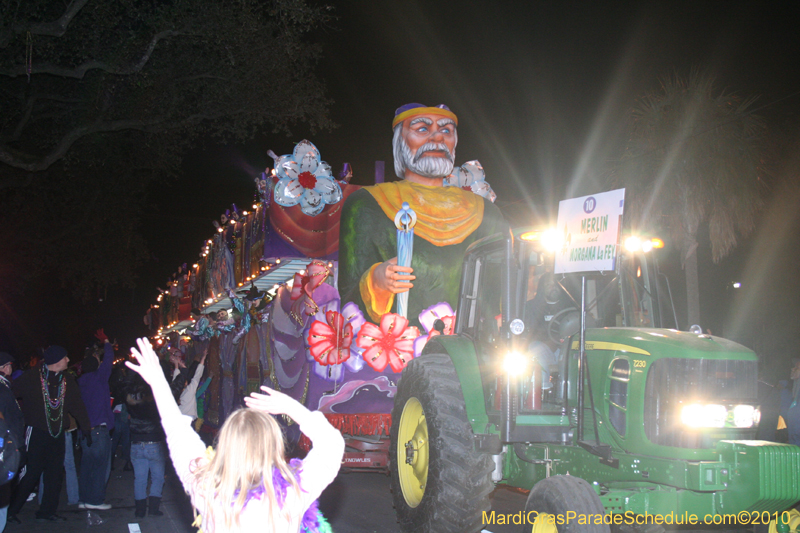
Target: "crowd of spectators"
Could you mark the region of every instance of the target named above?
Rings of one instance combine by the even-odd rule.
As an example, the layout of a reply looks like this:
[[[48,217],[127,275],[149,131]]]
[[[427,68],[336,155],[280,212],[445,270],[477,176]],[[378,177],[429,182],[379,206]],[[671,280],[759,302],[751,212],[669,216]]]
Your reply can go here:
[[[318,413],[313,413],[289,397],[268,389],[244,399],[247,407],[233,413],[219,430],[216,454],[198,435],[204,409],[203,395],[212,379],[206,376],[205,353],[198,354],[188,367],[178,353],[160,359],[147,340],[141,338],[132,353],[136,363],[115,364],[115,345],[100,328],[80,363],[70,366],[70,354],[62,346],[52,345],[42,351],[41,358],[24,371],[14,369],[16,360],[7,352],[0,352],[0,447],[7,446],[0,458],[0,533],[8,526],[24,525],[18,513],[38,495],[37,520],[57,522],[67,519],[58,513],[63,485],[66,478],[67,504],[92,511],[107,511],[113,507],[106,500],[106,491],[118,448],[123,470],[133,470],[134,517],[159,516],[163,486],[170,462],[197,512],[203,531],[248,530],[242,526],[272,524],[274,531],[329,531],[314,501],[337,474],[344,449],[343,437]],[[313,442],[325,440],[325,446],[316,446],[304,461],[285,461],[283,436],[275,416],[291,416]]]

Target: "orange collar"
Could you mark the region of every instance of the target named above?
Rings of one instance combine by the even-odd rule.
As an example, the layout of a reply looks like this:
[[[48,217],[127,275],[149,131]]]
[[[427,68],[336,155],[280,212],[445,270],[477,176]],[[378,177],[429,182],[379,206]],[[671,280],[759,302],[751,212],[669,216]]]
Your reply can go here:
[[[484,203],[481,197],[469,191],[465,191],[457,187],[433,187],[406,181],[385,183],[365,188],[374,198],[388,218],[394,220],[396,214],[401,208],[403,202],[408,202],[417,215],[417,222],[413,233],[437,246],[446,246],[460,243],[480,226],[484,212]]]

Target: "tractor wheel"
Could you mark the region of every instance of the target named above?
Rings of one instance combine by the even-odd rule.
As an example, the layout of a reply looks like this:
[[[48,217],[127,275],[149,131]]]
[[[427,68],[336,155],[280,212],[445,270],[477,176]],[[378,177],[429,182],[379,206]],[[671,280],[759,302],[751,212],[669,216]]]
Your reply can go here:
[[[585,480],[572,476],[557,475],[542,480],[536,484],[530,493],[525,507],[526,519],[522,531],[526,533],[610,533],[610,526],[602,523],[596,524],[594,518],[604,516],[604,509],[598,495]]]
[[[800,531],[800,513],[797,509],[793,508],[779,514],[779,518],[784,518],[784,514],[785,512],[785,517],[788,521],[789,531],[792,532]],[[777,521],[773,519],[769,524],[760,524],[753,527],[754,533],[777,533]]]
[[[490,509],[488,495],[495,488],[490,476],[494,464],[490,456],[474,452],[473,433],[467,419],[464,398],[456,372],[449,356],[442,354],[427,354],[422,357],[412,360],[403,372],[397,388],[392,415],[390,454],[391,485],[394,505],[401,530],[406,533],[476,533],[482,530],[482,513]]]

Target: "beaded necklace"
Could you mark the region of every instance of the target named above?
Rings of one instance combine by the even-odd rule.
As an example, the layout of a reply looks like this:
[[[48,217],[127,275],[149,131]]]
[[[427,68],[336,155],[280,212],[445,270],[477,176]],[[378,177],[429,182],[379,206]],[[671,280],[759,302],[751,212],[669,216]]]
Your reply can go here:
[[[49,434],[56,439],[61,433],[63,429],[63,417],[64,401],[66,389],[66,378],[62,374],[57,390],[56,399],[51,398],[49,390],[49,369],[43,364],[40,370],[40,377],[43,397],[46,415],[46,422]],[[54,435],[52,427],[54,423],[57,423],[57,430]]]

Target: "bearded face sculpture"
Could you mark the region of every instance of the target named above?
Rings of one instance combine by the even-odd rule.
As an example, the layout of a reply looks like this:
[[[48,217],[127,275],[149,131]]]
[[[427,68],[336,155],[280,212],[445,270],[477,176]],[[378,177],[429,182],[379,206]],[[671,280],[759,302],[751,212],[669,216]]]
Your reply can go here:
[[[393,145],[395,162],[395,171],[398,177],[406,179],[412,174],[428,178],[444,178],[453,172],[457,136],[456,121],[449,109],[427,108],[425,113],[414,113],[406,119],[397,121],[394,127]],[[417,111],[413,108],[409,111]]]

